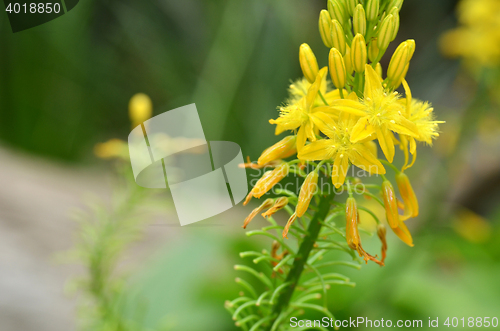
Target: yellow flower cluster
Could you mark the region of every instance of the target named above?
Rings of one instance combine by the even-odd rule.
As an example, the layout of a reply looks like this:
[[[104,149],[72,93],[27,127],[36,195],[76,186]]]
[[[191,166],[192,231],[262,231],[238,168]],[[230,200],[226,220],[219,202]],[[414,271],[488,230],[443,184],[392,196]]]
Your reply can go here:
[[[413,245],[410,233],[403,221],[418,215],[418,203],[407,177],[402,171],[412,166],[416,158],[417,140],[431,145],[433,140],[439,136],[438,127],[439,121],[434,120],[433,107],[428,103],[413,99],[410,88],[405,79],[415,48],[415,40],[408,40],[400,44],[392,56],[385,79],[380,61],[399,30],[399,11],[403,1],[365,0],[362,5],[359,0],[328,0],[328,10],[321,10],[319,21],[319,31],[324,43],[330,49],[328,66],[320,68],[316,56],[307,44],[300,45],[299,60],[304,77],[293,83],[289,88],[290,96],[285,105],[279,108],[280,116],[269,121],[276,126],[276,135],[289,130],[294,133],[266,150],[259,159],[258,164],[248,163],[246,167],[257,168],[271,166],[276,168],[265,173],[247,197],[247,202],[253,197],[260,198],[297,166],[299,175],[304,164],[316,165],[317,169],[308,174],[301,174],[306,178],[296,202],[296,208],[283,232],[284,238],[295,219],[304,215],[314,194],[313,187],[317,185],[319,169],[324,164],[330,165],[332,184],[338,189],[345,184],[349,167],[354,165],[370,173],[382,175],[383,183],[379,192],[383,197],[388,224],[405,243]],[[381,263],[362,249],[357,233],[358,215],[355,201],[350,190],[350,197],[346,206],[346,232],[348,244],[367,260],[372,260]],[[397,172],[397,182],[403,201],[399,203],[391,183],[385,177],[384,163]],[[405,162],[401,170],[392,165],[395,154],[395,145],[399,145],[405,156]],[[281,160],[297,152],[297,160],[286,162]],[[378,233],[385,246],[385,231],[380,225]],[[376,141],[386,159],[378,159]],[[403,84],[405,96],[396,91]],[[399,216],[398,205],[403,207],[405,213]],[[413,161],[409,162],[409,154],[413,155]],[[266,206],[273,205],[269,201]]]
[[[500,1],[496,0],[462,0],[458,7],[458,18],[460,26],[444,34],[440,41],[442,52],[449,57],[461,57],[467,60],[468,64],[473,67],[491,67],[500,65]]]

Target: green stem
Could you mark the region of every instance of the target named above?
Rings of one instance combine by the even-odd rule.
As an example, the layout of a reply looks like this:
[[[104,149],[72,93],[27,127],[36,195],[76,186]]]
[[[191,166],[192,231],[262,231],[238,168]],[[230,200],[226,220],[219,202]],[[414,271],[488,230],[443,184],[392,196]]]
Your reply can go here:
[[[321,91],[318,91],[318,93],[322,100],[326,106],[329,106],[328,102],[326,100]]]
[[[322,226],[321,222],[325,219],[330,209],[331,202],[335,195],[335,190],[334,192],[326,196],[321,197],[318,209],[313,218],[310,222],[305,236],[300,246],[290,271],[284,283],[288,283],[291,284],[284,289],[278,297],[273,309],[274,318],[270,324],[269,330],[277,317],[281,314],[280,313],[287,309],[295,289],[296,288],[308,259],[320,232]]]

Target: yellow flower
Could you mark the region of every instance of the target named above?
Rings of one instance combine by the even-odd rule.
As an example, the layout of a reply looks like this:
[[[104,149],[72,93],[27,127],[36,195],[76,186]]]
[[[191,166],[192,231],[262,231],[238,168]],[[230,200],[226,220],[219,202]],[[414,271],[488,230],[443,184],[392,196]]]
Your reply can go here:
[[[321,131],[330,139],[322,139],[305,146],[298,154],[298,158],[307,161],[334,159],[332,178],[333,183],[337,188],[343,185],[349,166],[349,162],[366,171],[378,174],[385,174],[385,170],[383,166],[380,162],[367,146],[361,141],[354,143],[351,140],[351,134],[356,122],[355,117],[346,113],[342,113],[336,125],[332,120],[328,120],[328,117],[324,117],[325,121],[317,121],[316,123]]]
[[[129,104],[129,116],[132,123],[132,127],[134,128],[145,121],[152,117],[152,102],[148,95],[141,93],[137,93],[130,99]]]
[[[450,57],[462,57],[468,61],[467,64],[473,69],[497,66],[500,62],[500,2],[497,0],[462,0],[458,8],[458,17],[460,24],[458,28],[448,31],[441,37],[440,44],[443,53]]]
[[[280,117],[275,120],[271,119],[269,122],[277,125],[275,133],[277,135],[286,130],[294,130],[298,129],[296,146],[299,152],[305,144],[306,140],[312,141],[316,141],[316,136],[314,124],[314,119],[317,114],[323,112],[330,112],[333,110],[326,105],[322,106],[317,106],[316,101],[320,90],[324,85],[324,91],[326,91],[326,75],[328,71],[327,66],[319,71],[315,81],[308,89],[307,94],[297,102],[289,105],[280,109]],[[332,91],[328,97],[330,98],[334,98],[339,95],[337,91]]]
[[[381,79],[370,65],[365,65],[365,83],[364,98],[357,101],[346,99],[336,100],[330,105],[341,112],[346,112],[360,117],[356,124],[353,128],[350,137],[352,143],[360,142],[375,135],[378,140],[382,150],[388,161],[392,163],[395,154],[394,141],[392,131],[395,132],[417,138],[419,137],[417,126],[403,115],[404,108],[398,101],[400,97],[397,92],[390,93],[383,88]]]
[[[402,169],[404,170],[412,166],[416,159],[416,140],[427,143],[428,145],[432,146],[433,140],[439,137],[439,123],[446,123],[443,121],[436,121],[432,106],[427,102],[423,102],[412,98],[412,94],[409,86],[403,78],[403,84],[406,94],[406,98],[398,100],[401,105],[405,106],[405,116],[417,127],[418,135],[417,137],[413,137],[404,135],[400,135],[401,143],[401,148],[405,155],[405,163]],[[409,156],[408,151],[413,155],[412,163],[408,166]]]

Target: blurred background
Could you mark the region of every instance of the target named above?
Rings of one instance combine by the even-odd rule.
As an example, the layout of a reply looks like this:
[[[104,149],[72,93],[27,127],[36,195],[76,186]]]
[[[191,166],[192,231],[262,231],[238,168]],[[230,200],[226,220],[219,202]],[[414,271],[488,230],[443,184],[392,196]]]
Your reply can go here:
[[[125,140],[132,126],[128,117],[128,102],[135,93],[144,92],[152,98],[154,115],[195,102],[208,140],[226,140],[238,143],[244,154],[254,159],[277,139],[268,120],[277,116],[276,108],[285,100],[289,81],[301,77],[298,59],[299,44],[308,42],[324,66],[328,55],[318,32],[317,21],[320,10],[327,6],[324,0],[160,0],[148,1],[86,0],[57,20],[13,35],[6,16],[0,14],[0,330],[76,331],[88,315],[79,310],[82,295],[72,293],[68,280],[87,273],[84,265],[61,263],[60,254],[78,244],[82,231],[74,215],[76,210],[93,210],[89,205],[112,206],[128,188],[131,175],[119,161],[102,160],[94,154],[94,145],[116,138]],[[439,48],[442,33],[457,26],[456,0],[406,0],[401,12],[401,29],[388,54],[407,38],[416,39],[417,49],[407,77],[414,97],[432,102],[439,119],[447,121],[434,148],[421,148],[416,166],[407,171],[421,203],[421,215],[410,224],[416,247],[410,248],[390,236],[388,257],[384,269],[370,263],[358,271],[337,267],[358,285],[354,288],[333,287],[329,294],[329,307],[339,320],[362,316],[372,319],[419,319],[455,317],[500,317],[500,204],[500,83],[500,63],[480,69],[458,59],[446,59]],[[243,249],[259,250],[270,242],[247,238],[240,226],[252,207],[239,206],[205,222],[180,228],[168,193],[159,192],[152,203],[145,203],[149,220],[144,227],[144,237],[121,255],[117,274],[127,275],[120,289],[120,313],[135,321],[139,331],[163,327],[167,330],[237,330],[223,302],[236,297],[240,289],[233,279],[239,275],[231,266],[242,262],[237,253]],[[375,239],[365,238],[368,247],[378,247]],[[252,229],[264,224],[264,220],[255,220]],[[145,217],[141,209],[135,211],[138,218]],[[381,60],[385,69],[390,58]]]

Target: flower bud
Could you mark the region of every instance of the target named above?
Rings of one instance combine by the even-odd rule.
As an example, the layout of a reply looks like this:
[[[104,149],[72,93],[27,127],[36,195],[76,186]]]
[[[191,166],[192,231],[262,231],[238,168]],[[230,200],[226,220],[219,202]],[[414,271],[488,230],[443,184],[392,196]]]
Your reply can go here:
[[[408,63],[405,68],[402,75],[398,81],[389,81],[390,86],[395,90],[395,89],[399,88],[399,87],[402,83],[402,82],[406,76],[408,72],[410,63]]]
[[[330,15],[328,11],[326,10],[322,10],[320,14],[319,23],[319,29],[321,37],[325,46],[329,48],[333,47],[332,38],[332,20]]]
[[[404,0],[392,0],[389,5],[388,8],[390,8],[397,7],[399,11],[400,10],[402,6]]]
[[[332,24],[332,28],[331,32],[332,38],[332,44],[334,48],[338,49],[340,53],[344,56],[346,52],[346,45],[347,47],[345,33],[342,26],[339,21],[333,19]]]
[[[391,228],[397,228],[400,222],[395,192],[393,187],[390,181],[386,180],[382,184],[382,192],[383,198],[386,214],[387,220]]]
[[[134,128],[150,118],[151,118],[152,114],[152,102],[148,95],[141,93],[137,93],[130,99],[129,104],[129,117],[131,121]]]
[[[283,163],[277,167],[272,171],[266,172],[257,182],[253,188],[247,196],[246,201],[245,199],[244,206],[250,201],[252,197],[259,198],[265,194],[284,178],[287,176],[290,168],[288,163]]]
[[[356,34],[358,33],[364,35],[366,34],[366,16],[365,11],[362,5],[358,4],[355,10],[353,18],[353,25],[354,33]]]
[[[360,73],[364,72],[367,61],[367,52],[366,43],[364,37],[360,34],[356,34],[352,42],[351,49],[351,55],[352,63],[353,67],[356,72]]]
[[[380,63],[377,63],[375,69],[376,72],[382,79],[383,69]]]
[[[304,43],[300,47],[299,55],[300,65],[305,78],[312,84],[314,82],[319,71],[318,63],[316,57],[309,46],[309,45]]]
[[[331,48],[329,56],[329,67],[332,80],[334,86],[338,89],[343,89],[346,83],[346,70],[344,61],[342,56],[340,52],[335,48]]]
[[[366,16],[368,21],[372,22],[376,20],[377,20],[379,12],[380,2],[380,0],[368,0],[366,3]]]
[[[359,2],[359,0],[346,0],[346,7],[349,15],[352,16],[354,15],[355,9]]]
[[[407,63],[408,65],[409,59],[410,49],[407,42],[402,42],[395,51],[391,59],[387,72],[387,77],[393,82],[402,81],[403,76]]]
[[[327,3],[328,10],[332,19],[334,19],[342,23],[344,23],[347,19],[347,11],[343,3],[343,1],[339,0],[328,0],[328,5]]]
[[[378,47],[377,38],[375,38],[369,43],[368,52],[368,57],[371,62],[375,62],[377,60],[379,52],[380,51]]]
[[[396,182],[400,193],[404,203],[405,209],[404,216],[401,217],[404,220],[409,218],[418,216],[419,212],[419,204],[411,184],[407,176],[403,172],[399,172],[401,173],[396,174]]]
[[[355,198],[349,197],[346,203],[346,238],[348,246],[352,249],[356,250],[360,243],[358,228],[358,215],[359,215]]]
[[[391,42],[392,41],[396,38],[398,31],[399,33],[400,21],[399,10],[397,7],[393,7],[391,11],[389,13],[391,16],[392,14],[395,20],[394,23],[395,24],[391,38]]]
[[[383,262],[385,261],[387,248],[386,233],[387,231],[385,225],[381,224],[380,223],[377,227],[377,234],[380,240],[381,240],[382,246],[381,253],[382,257],[381,262]]]
[[[298,203],[296,207],[295,213],[297,214],[297,217],[302,217],[308,209],[310,202],[313,196],[317,192],[318,174],[316,171],[311,171],[306,178],[302,186],[299,194]]]
[[[354,69],[352,65],[351,50],[349,46],[350,45],[346,45],[346,52],[344,56],[344,62],[346,70],[346,74],[348,75],[352,75]]]
[[[410,39],[406,41],[406,42],[408,46],[410,51],[409,54],[409,61],[411,60],[414,54],[416,48],[415,41],[416,40]]]
[[[261,155],[258,160],[258,165],[261,166],[278,159],[282,159],[296,153],[296,135],[291,135],[293,136],[288,136],[272,146],[266,149]]]
[[[382,22],[379,29],[378,34],[377,41],[379,49],[384,50],[384,52],[387,48],[391,40],[393,33],[395,25],[395,20],[393,16],[394,15],[388,15]]]
[[[273,215],[278,211],[282,209],[286,206],[288,205],[289,199],[286,197],[281,197],[277,199],[276,199],[274,203],[270,209],[269,209],[264,213],[261,215],[265,218],[267,218]]]
[[[255,216],[263,210],[267,208],[269,208],[273,205],[274,201],[273,199],[266,199],[261,205],[253,210],[247,217],[244,222],[244,224],[242,227],[245,229],[247,226]]]

